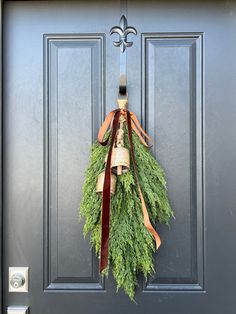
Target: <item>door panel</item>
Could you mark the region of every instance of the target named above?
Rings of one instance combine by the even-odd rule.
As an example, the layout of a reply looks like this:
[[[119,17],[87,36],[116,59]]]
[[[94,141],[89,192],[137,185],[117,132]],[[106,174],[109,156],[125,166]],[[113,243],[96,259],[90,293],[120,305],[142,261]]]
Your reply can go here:
[[[202,62],[202,48],[203,34],[179,33],[153,33],[149,34],[143,33],[142,47],[144,52],[142,61],[144,94],[143,103],[143,115],[148,132],[153,140],[153,152],[155,156],[167,170],[168,187],[177,220],[172,223],[171,231],[164,227],[160,227],[165,247],[157,257],[156,275],[151,281],[147,288],[151,289],[186,290],[191,289],[203,290],[203,242],[202,229],[203,223],[202,219],[203,203],[202,192],[203,188],[202,173],[203,169],[202,158]]]
[[[102,289],[99,277],[98,264],[95,258],[94,251],[90,249],[89,242],[84,240],[83,231],[83,222],[78,223],[77,209],[81,195],[81,189],[84,179],[84,172],[88,162],[90,149],[97,136],[97,131],[102,120],[103,104],[104,49],[104,35],[66,35],[44,35],[45,52],[44,56],[45,64],[44,70],[45,76],[45,137],[46,141],[45,146],[45,174],[44,178],[45,192],[45,201],[44,205],[45,215],[44,225],[45,235],[45,266],[44,270],[46,278],[45,289],[73,289]]]
[[[74,2],[52,1],[6,1],[4,8],[4,52],[3,138],[4,260],[4,309],[10,305],[29,305],[32,314],[97,313],[122,312],[141,314],[151,311],[157,311],[161,314],[216,313],[233,314],[235,306],[236,252],[234,248],[235,228],[235,180],[236,161],[235,144],[236,92],[235,85],[236,71],[235,54],[236,50],[235,31],[236,3],[227,1],[195,1],[190,2],[178,1],[134,1],[78,1]],[[119,49],[113,46],[114,38],[109,35],[110,28],[118,24],[121,12],[126,14],[129,24],[138,30],[138,36],[132,36],[134,46],[128,49],[127,69],[128,75],[129,109],[135,112],[153,139],[153,153],[166,171],[171,204],[175,212],[176,219],[171,222],[171,228],[157,225],[163,244],[154,257],[156,272],[146,284],[140,275],[135,304],[122,291],[116,292],[116,286],[111,273],[104,281],[99,275],[97,258],[89,245],[89,238],[83,238],[83,222],[78,222],[78,208],[80,202],[85,169],[88,163],[89,152],[105,114],[116,107],[119,76]],[[28,266],[30,270],[29,293],[8,293],[8,266]]]

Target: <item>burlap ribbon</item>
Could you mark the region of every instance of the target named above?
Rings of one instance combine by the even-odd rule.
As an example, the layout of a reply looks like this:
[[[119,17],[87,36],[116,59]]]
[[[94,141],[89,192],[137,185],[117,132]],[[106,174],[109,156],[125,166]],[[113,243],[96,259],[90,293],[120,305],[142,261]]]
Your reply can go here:
[[[108,256],[109,236],[110,214],[110,194],[111,172],[111,162],[112,152],[113,146],[115,142],[117,130],[119,123],[120,114],[126,118],[128,130],[128,136],[131,156],[133,164],[134,173],[137,184],[143,212],[144,224],[150,233],[154,236],[156,244],[156,249],[158,249],[161,244],[160,237],[151,224],[146,206],[139,182],[137,172],[137,168],[136,164],[132,138],[132,130],[138,135],[141,141],[146,147],[150,147],[147,143],[142,136],[144,136],[149,142],[150,140],[149,136],[145,133],[140,124],[135,114],[130,112],[126,109],[116,109],[108,114],[98,133],[98,140],[100,144],[104,146],[110,144],[105,170],[105,176],[102,197],[102,228],[101,241],[100,264],[100,273],[108,266]],[[103,139],[105,134],[109,127],[112,129],[108,137],[104,142]],[[111,140],[109,144],[109,142],[111,135]]]

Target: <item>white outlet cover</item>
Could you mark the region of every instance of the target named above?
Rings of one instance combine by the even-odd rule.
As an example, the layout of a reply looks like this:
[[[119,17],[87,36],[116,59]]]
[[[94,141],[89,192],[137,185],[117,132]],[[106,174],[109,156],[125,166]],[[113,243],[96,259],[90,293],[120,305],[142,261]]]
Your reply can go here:
[[[28,287],[29,271],[29,267],[9,267],[9,277],[8,275],[9,281],[9,292],[28,292]],[[25,279],[25,284],[18,288],[14,288],[10,283],[11,278],[15,273],[21,274],[23,275]]]

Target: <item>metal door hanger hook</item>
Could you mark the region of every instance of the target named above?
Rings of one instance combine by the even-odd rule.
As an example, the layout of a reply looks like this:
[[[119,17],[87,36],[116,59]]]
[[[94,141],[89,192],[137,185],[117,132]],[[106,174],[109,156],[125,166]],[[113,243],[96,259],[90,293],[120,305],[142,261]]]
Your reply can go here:
[[[121,54],[122,53],[124,53],[126,49],[126,47],[130,47],[134,44],[133,43],[132,41],[128,42],[127,39],[127,37],[129,33],[134,33],[132,34],[137,35],[137,31],[134,27],[128,26],[127,20],[125,16],[123,14],[120,19],[120,26],[116,26],[112,27],[110,31],[110,35],[113,35],[111,34],[115,33],[119,34],[119,41],[115,41],[113,42],[114,46],[119,47],[120,47]]]
[[[110,35],[116,33],[120,36],[118,41],[114,41],[113,43],[115,47],[120,47],[120,71],[119,90],[119,94],[122,95],[126,95],[127,93],[127,63],[126,52],[126,48],[130,47],[134,44],[133,43],[132,41],[128,41],[127,36],[131,33],[135,35],[137,35],[137,31],[134,27],[128,26],[128,23],[126,18],[123,14],[120,19],[120,26],[116,26],[112,27],[110,31]]]

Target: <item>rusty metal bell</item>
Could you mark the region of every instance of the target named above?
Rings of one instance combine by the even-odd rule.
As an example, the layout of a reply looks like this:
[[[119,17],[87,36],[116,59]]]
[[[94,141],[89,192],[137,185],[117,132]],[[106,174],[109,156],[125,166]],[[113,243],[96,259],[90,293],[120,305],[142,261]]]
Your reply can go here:
[[[103,172],[99,174],[97,181],[96,189],[96,193],[101,193],[103,192],[103,188],[105,176],[105,171],[103,171]],[[111,194],[115,195],[116,183],[116,175],[115,175],[111,173],[111,183],[110,188]]]
[[[111,167],[114,174],[120,175],[129,171],[130,165],[130,158],[129,151],[127,148],[121,147],[115,147],[114,149],[113,147],[111,162]],[[106,163],[107,161],[107,156],[106,154],[104,162]]]
[[[113,149],[112,156],[111,165],[113,172],[118,174],[119,175],[120,175],[129,171],[130,165],[130,158],[129,151],[127,148],[123,147],[116,147]]]

